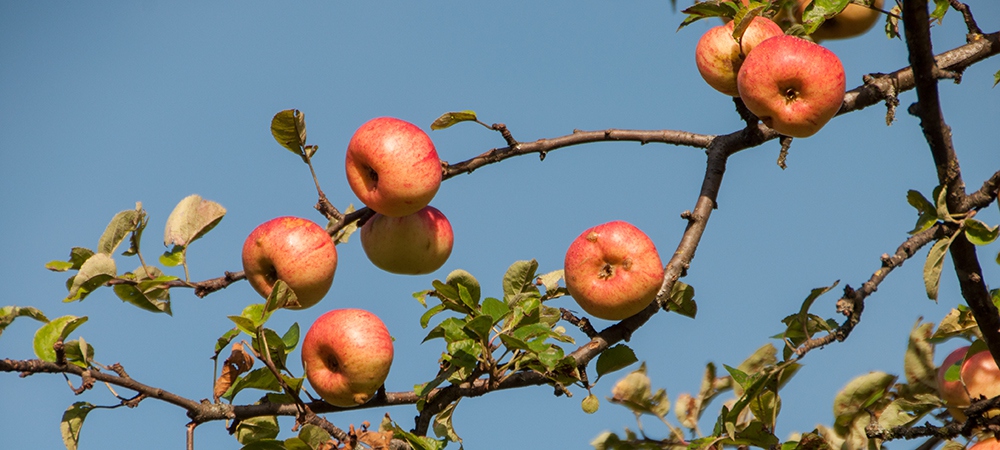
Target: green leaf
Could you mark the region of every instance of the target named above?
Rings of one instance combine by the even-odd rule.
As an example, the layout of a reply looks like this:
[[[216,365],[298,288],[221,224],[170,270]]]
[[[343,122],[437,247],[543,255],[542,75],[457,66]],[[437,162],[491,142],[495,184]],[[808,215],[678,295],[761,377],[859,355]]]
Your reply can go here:
[[[804,9],[802,16],[802,22],[807,34],[812,34],[825,20],[833,17],[843,11],[851,1],[849,0],[815,0]]]
[[[47,323],[37,330],[33,340],[33,346],[36,356],[43,361],[56,362],[56,353],[53,347],[56,342],[65,340],[71,332],[88,320],[87,316],[79,317],[67,315],[55,319]]]
[[[280,308],[288,306],[299,305],[296,294],[294,292],[284,281],[279,279],[273,284],[272,289],[264,305],[264,309],[268,314]]]
[[[930,14],[930,18],[938,20],[938,24],[941,24],[945,15],[950,7],[950,4],[948,0],[934,0],[935,6],[934,10]]]
[[[476,121],[477,117],[475,112],[470,110],[464,110],[457,112],[449,112],[442,115],[436,119],[430,126],[432,130],[438,130],[447,128],[464,121]]]
[[[331,440],[331,437],[329,433],[320,427],[312,424],[306,424],[301,429],[297,437],[312,449],[319,449],[321,445]]]
[[[473,305],[467,305],[473,308],[478,305],[481,297],[481,289],[480,284],[477,279],[468,272],[462,269],[458,269],[451,272],[446,278],[445,284],[455,287],[461,297],[461,287],[465,288]]]
[[[285,441],[274,439],[263,439],[261,440],[255,441],[243,446],[240,450],[290,450],[291,447],[285,447]]]
[[[227,392],[222,397],[229,401],[233,399],[237,393],[245,389],[255,389],[276,392],[281,392],[281,387],[274,375],[266,366],[253,370],[240,377],[232,384]],[[292,389],[297,391],[301,386],[303,378],[292,378],[282,375],[282,378],[289,384]]]
[[[87,402],[76,402],[67,409],[62,416],[60,427],[62,438],[67,450],[76,450],[78,447],[82,425],[87,415],[95,406]]]
[[[164,245],[168,247],[172,245],[186,247],[215,227],[222,219],[226,213],[226,209],[216,202],[204,200],[196,193],[185,198],[177,204],[167,220],[164,235]]]
[[[267,343],[267,354],[269,354],[271,359],[279,370],[284,370],[286,367],[286,362],[288,350],[285,348],[283,340],[273,330],[263,327],[262,332]],[[252,347],[260,354],[265,354],[264,350],[256,336],[252,340]]]
[[[939,403],[935,399],[936,395],[926,394],[917,399],[901,398],[897,398],[890,402],[881,412],[878,418],[878,422],[881,427],[888,429],[899,426],[904,426],[911,425],[928,413],[939,407]]]
[[[940,278],[943,266],[944,259],[954,236],[950,237],[944,238],[935,242],[929,251],[924,265],[923,276],[926,293],[929,299],[937,301]]]
[[[995,241],[1000,233],[1000,226],[989,227],[984,223],[975,219],[966,219],[964,222],[964,231],[966,236],[970,242],[976,245],[987,245]]]
[[[254,335],[256,328],[265,324],[273,311],[266,310],[265,304],[249,304],[241,313],[241,317],[250,320],[253,325],[251,330],[246,334]]]
[[[186,247],[184,246],[176,245],[164,252],[159,258],[159,262],[165,266],[170,267],[174,267],[183,264],[185,260],[185,255]]]
[[[691,318],[695,318],[697,313],[697,305],[694,300],[695,291],[693,287],[680,281],[676,281],[671,290],[669,297],[668,310],[675,312],[683,316]]]
[[[482,313],[490,316],[493,320],[493,324],[500,322],[505,316],[511,312],[511,309],[503,302],[495,298],[490,297],[485,299],[482,303],[481,308]]]
[[[4,329],[14,321],[18,317],[24,316],[32,318],[41,322],[49,322],[48,318],[39,310],[36,308],[30,307],[6,306],[1,308],[0,309],[0,335],[2,335]]]
[[[897,377],[883,372],[873,372],[857,377],[851,381],[836,395],[833,408],[835,417],[834,429],[841,435],[845,435],[857,416],[863,415],[867,418],[866,408],[884,396],[889,388],[895,383]]]
[[[93,255],[84,262],[76,276],[74,278],[69,290],[69,295],[62,301],[67,302],[78,300],[83,300],[89,293],[108,282],[116,276],[117,272],[114,260],[109,255],[102,253],[98,253]]]
[[[94,350],[93,346],[87,344],[82,337],[80,339],[68,341],[64,343],[64,348],[66,359],[69,362],[82,368],[86,368],[90,366],[90,362],[93,361],[94,355]]]
[[[638,361],[638,360],[633,350],[625,344],[618,344],[607,349],[599,355],[596,365],[597,374],[599,378],[609,373],[620,370]]]
[[[52,261],[46,264],[46,268],[52,271],[61,272],[69,270],[79,270],[85,262],[88,259],[95,253],[88,249],[80,247],[75,247],[71,249],[70,256],[68,261]]]
[[[486,343],[489,339],[489,335],[493,324],[492,317],[487,315],[481,315],[467,322],[465,326],[465,330],[468,334],[477,338]]]
[[[281,338],[287,352],[291,352],[296,348],[299,341],[300,335],[300,329],[298,323],[295,321]]]
[[[111,255],[124,239],[131,233],[136,230],[141,220],[140,211],[134,210],[126,210],[118,213],[113,217],[100,238],[98,243],[97,252]]]
[[[538,295],[538,288],[533,284],[536,274],[538,263],[534,260],[528,261],[519,261],[512,264],[506,272],[503,278],[504,303],[511,306],[522,298],[522,294],[533,294]]]
[[[939,186],[934,189],[933,193],[935,200],[936,216],[943,221],[953,221],[946,202],[947,194],[946,190],[943,186]]]
[[[599,398],[592,393],[589,393],[587,397],[584,398],[581,404],[583,411],[587,414],[593,414],[597,412],[599,408],[600,404]]]
[[[907,202],[912,206],[917,209],[918,213],[923,214],[936,214],[936,207],[919,192],[915,190],[908,190],[907,195]]]
[[[422,328],[426,328],[428,325],[431,318],[446,309],[443,304],[439,304],[432,307],[421,316],[420,320],[420,324]]]
[[[999,83],[1000,85],[1000,70],[998,70],[994,75],[994,83],[993,87],[995,88]]]
[[[270,129],[273,137],[279,144],[294,153],[301,156],[306,143],[307,134],[304,113],[294,109],[279,111],[273,118],[271,122]]]
[[[724,17],[731,18],[735,16],[740,7],[735,3],[731,1],[715,0],[709,0],[695,3],[681,12],[687,15],[687,16],[678,27],[677,31],[699,20],[712,17]]]
[[[461,442],[461,438],[457,434],[454,429],[452,421],[453,414],[459,401],[457,399],[455,402],[451,403],[435,416],[433,422],[433,430],[436,436],[452,442]]]
[[[169,288],[165,283],[176,280],[178,277],[168,276],[163,276],[159,268],[149,266],[148,271],[141,266],[133,273],[126,273],[120,278],[137,282],[136,285],[118,284],[113,287],[114,292],[121,300],[151,312],[172,314],[170,303]]]
[[[229,330],[217,339],[217,342],[215,346],[215,355],[218,356],[231,342],[240,332],[239,328],[234,328]]]
[[[259,416],[242,420],[237,424],[235,434],[237,441],[244,445],[263,440],[271,440],[277,437],[280,429],[277,420],[277,416]]]

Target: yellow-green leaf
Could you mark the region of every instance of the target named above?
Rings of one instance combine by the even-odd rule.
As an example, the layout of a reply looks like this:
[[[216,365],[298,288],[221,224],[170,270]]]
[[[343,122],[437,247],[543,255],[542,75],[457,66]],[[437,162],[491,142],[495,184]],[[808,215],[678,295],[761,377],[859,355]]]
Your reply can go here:
[[[64,412],[60,425],[60,429],[64,444],[68,450],[76,450],[78,446],[82,424],[87,415],[95,406],[87,402],[77,402],[72,405]]]
[[[281,111],[274,116],[271,122],[270,129],[273,137],[278,143],[290,151],[301,156],[305,146],[307,134],[304,113],[294,109],[290,109]]]
[[[473,121],[477,120],[476,112],[469,110],[464,110],[457,112],[449,112],[442,115],[435,120],[431,125],[431,130],[438,130],[447,128],[464,121]]]

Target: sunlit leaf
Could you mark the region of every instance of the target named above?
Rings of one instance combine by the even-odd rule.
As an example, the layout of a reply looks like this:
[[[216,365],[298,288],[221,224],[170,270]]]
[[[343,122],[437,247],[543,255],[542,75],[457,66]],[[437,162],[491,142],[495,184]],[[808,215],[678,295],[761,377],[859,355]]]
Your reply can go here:
[[[300,331],[298,323],[295,321],[281,338],[287,352],[291,352],[296,348],[299,341]]]
[[[307,134],[304,113],[294,109],[279,111],[272,119],[270,129],[273,137],[278,143],[290,151],[298,155],[302,155],[303,148],[306,143]]]
[[[433,430],[436,436],[452,442],[460,442],[461,438],[457,435],[452,422],[453,415],[459,401],[457,400],[451,403],[435,416],[432,424]]]
[[[74,278],[67,297],[62,301],[67,302],[78,300],[83,300],[89,293],[108,282],[115,277],[117,273],[115,263],[111,256],[103,253],[98,253],[87,259],[80,268],[77,274]]]
[[[70,270],[76,270],[80,269],[86,260],[92,256],[94,252],[88,249],[80,247],[74,247],[71,251],[70,256],[68,261],[61,261],[55,260],[48,263],[44,266],[49,270],[59,272]]]
[[[176,205],[167,220],[164,235],[164,245],[168,247],[172,245],[186,247],[215,227],[222,219],[226,213],[226,209],[216,202],[202,199],[199,195],[194,194],[185,198]]]
[[[457,112],[450,112],[443,114],[432,123],[430,127],[433,130],[438,130],[447,128],[464,121],[473,121],[477,120],[476,112],[469,110],[464,110]]]
[[[80,339],[68,341],[64,343],[64,350],[67,361],[82,368],[86,368],[90,366],[90,362],[93,361],[95,351],[93,347],[85,342],[85,340],[81,337]]]
[[[924,266],[923,273],[923,277],[926,293],[929,299],[937,301],[940,278],[943,267],[943,263],[949,247],[952,241],[953,237],[949,237],[936,241],[929,251]]]
[[[802,16],[802,22],[807,34],[812,34],[825,20],[833,17],[843,11],[851,1],[849,0],[814,0],[804,10]]]
[[[835,429],[839,434],[844,435],[859,414],[864,415],[867,421],[868,414],[864,409],[884,396],[889,388],[896,381],[897,377],[883,372],[872,372],[853,379],[836,395],[834,403]]]
[[[126,210],[118,213],[114,216],[106,228],[99,240],[97,250],[98,252],[110,255],[131,232],[135,231],[141,219],[140,211],[134,210]]]
[[[33,341],[33,346],[35,354],[40,360],[51,362],[56,362],[56,353],[53,347],[56,342],[64,340],[74,330],[89,319],[85,316],[79,317],[68,315],[51,320],[36,331]]]
[[[934,10],[930,14],[930,18],[938,21],[938,24],[941,24],[945,15],[950,7],[950,2],[947,0],[934,0],[935,6]]]
[[[235,434],[237,441],[245,445],[254,442],[267,439],[273,439],[277,437],[280,430],[276,416],[259,416],[242,420],[237,424]]]
[[[76,450],[78,447],[82,425],[87,415],[95,406],[87,402],[77,402],[72,405],[63,413],[60,428],[61,433],[64,444],[68,450]]]
[[[490,316],[493,320],[493,324],[500,322],[511,310],[505,303],[495,298],[490,297],[485,299],[482,303],[481,308],[482,313]]]
[[[512,305],[521,299],[522,294],[528,293],[538,295],[538,288],[533,284],[536,274],[538,263],[534,260],[529,261],[519,261],[512,264],[507,270],[503,278],[503,282],[504,302],[508,305]]]
[[[697,314],[697,305],[694,300],[695,292],[693,287],[680,281],[676,281],[673,286],[670,292],[668,306],[668,310],[693,319]]]
[[[18,317],[29,317],[42,322],[49,322],[48,318],[37,308],[30,307],[6,306],[1,308],[0,309],[0,335],[2,335],[4,329],[14,321]]]
[[[1000,226],[989,227],[984,223],[975,219],[966,219],[964,222],[964,231],[966,236],[970,242],[976,245],[987,245],[995,241],[1000,233]]]

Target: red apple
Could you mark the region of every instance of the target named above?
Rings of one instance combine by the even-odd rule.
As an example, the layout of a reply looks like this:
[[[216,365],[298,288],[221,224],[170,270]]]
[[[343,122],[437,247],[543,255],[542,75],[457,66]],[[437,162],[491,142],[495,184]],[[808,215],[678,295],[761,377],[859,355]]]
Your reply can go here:
[[[817,41],[823,40],[846,39],[862,35],[872,28],[879,18],[881,13],[877,10],[854,4],[849,5],[840,13],[831,18],[825,20],[810,36]],[[813,0],[798,0],[798,5],[796,11],[797,15],[800,19],[806,7],[810,4]],[[873,0],[872,7],[881,9],[883,0]]]
[[[303,309],[318,303],[326,294],[331,286],[337,266],[337,256],[336,247],[324,228],[308,220],[295,217],[279,217],[264,223],[254,229],[245,241],[242,252],[242,261],[246,278],[254,289],[265,298],[269,296],[275,282],[280,279],[286,283],[296,295],[299,305],[285,305],[290,309]]]
[[[965,346],[955,350],[948,355],[942,363],[937,372],[937,389],[940,397],[946,402],[948,410],[956,420],[964,421],[966,418],[962,410],[970,405],[970,398],[961,380],[946,381],[945,377],[946,373],[951,366],[962,363],[970,346]]]
[[[343,407],[353,407],[366,403],[384,383],[390,369],[393,358],[393,346],[392,339],[383,322],[372,313],[358,309],[337,309],[323,314],[311,325],[303,340],[301,356],[305,375],[320,397],[332,405]]]
[[[967,357],[962,366],[961,373],[961,377],[969,396],[973,399],[980,399],[981,397],[990,398],[1000,395],[1000,368],[997,364],[992,355],[988,350],[984,350]]]
[[[836,55],[820,45],[794,36],[784,35],[770,38],[759,44],[747,57],[737,76],[737,83],[740,95],[748,109],[756,115],[769,127],[782,134],[793,137],[808,137],[820,130],[839,110],[843,102],[846,86],[844,68]]]
[[[584,311],[596,317],[609,320],[620,320],[632,316],[647,307],[654,298],[662,283],[664,269],[656,249],[649,237],[636,227],[624,221],[613,221],[586,230],[571,243],[566,255],[564,265],[564,275],[568,291]]]
[[[982,439],[977,442],[968,449],[970,450],[1000,450],[1000,441],[997,440],[997,438],[990,438],[988,439]]]
[[[416,213],[400,217],[392,217],[376,214],[361,227],[360,237],[362,246],[370,261],[376,266],[390,273],[417,275],[431,273],[443,266],[450,255],[453,245],[453,231],[449,221],[439,210],[431,206],[427,206]]]
[[[761,17],[755,17],[745,31],[741,40],[743,50],[733,37],[734,26],[732,21],[725,24],[711,28],[700,38],[695,51],[696,64],[700,74],[710,86],[726,95],[739,96],[736,79],[737,75],[746,55],[761,42],[770,37],[782,35],[783,31],[779,26],[769,19]]]
[[[371,209],[386,216],[397,217],[412,214],[427,206],[436,193],[442,180],[441,163],[433,143],[427,134],[411,123],[391,117],[379,117],[366,122],[355,132],[348,145],[346,156],[346,172],[349,185],[361,201]]]

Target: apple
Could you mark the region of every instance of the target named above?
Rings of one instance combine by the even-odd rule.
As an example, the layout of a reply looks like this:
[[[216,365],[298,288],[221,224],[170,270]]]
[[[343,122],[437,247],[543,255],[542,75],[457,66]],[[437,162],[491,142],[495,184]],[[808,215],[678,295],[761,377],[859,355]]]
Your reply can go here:
[[[411,123],[391,117],[379,117],[371,120],[359,127],[350,140],[346,154],[346,170],[348,183],[359,199],[367,206],[376,212],[387,216],[398,217],[412,214],[427,206],[436,193],[442,180],[442,166],[434,145],[428,135]]]
[[[296,217],[278,217],[262,224],[253,230],[247,238],[242,249],[242,261],[245,275],[251,286],[264,298],[269,296],[275,282],[280,279],[296,294],[298,305],[286,305],[290,310],[307,308],[317,303],[325,296],[332,284],[338,261],[336,247],[324,228],[311,221]]]
[[[654,298],[662,283],[664,269],[656,249],[649,237],[636,227],[624,221],[612,221],[586,230],[572,242],[566,253],[564,265],[564,276],[568,291],[584,311],[596,317],[608,320],[620,320],[632,316],[647,307]]]
[[[400,217],[391,217],[380,214],[376,214],[363,225],[360,232],[361,244],[370,261],[376,266],[390,273],[417,275],[432,273],[444,265],[451,253],[453,245],[453,231],[449,221],[439,210],[431,206],[427,206],[416,213]]]
[[[768,38],[784,34],[782,30],[775,22],[763,17],[755,17],[747,28],[741,40],[743,49],[733,37],[734,22],[730,21],[724,25],[717,26],[710,29],[701,37],[696,47],[695,54],[696,65],[703,79],[713,88],[729,96],[739,96],[736,79],[737,75],[746,55],[761,42]]]
[[[839,110],[843,102],[846,86],[844,69],[838,57],[826,48],[804,39],[788,35],[781,35],[764,40],[748,55],[737,76],[737,84],[740,96],[748,109],[756,115],[769,127],[782,134],[793,137],[808,137],[820,130]]]
[[[947,356],[938,370],[936,379],[939,396],[946,402],[947,408],[953,417],[957,420],[964,421],[966,418],[962,410],[970,405],[970,398],[961,380],[946,381],[945,377],[946,373],[951,366],[962,363],[970,346],[964,346],[953,351]]]
[[[302,342],[301,358],[306,378],[320,397],[328,403],[341,407],[353,407],[366,403],[384,383],[393,361],[393,346],[392,339],[384,324],[376,315],[362,309],[336,309],[324,313],[311,325]]]
[[[1000,368],[997,364],[992,355],[988,350],[983,350],[967,357],[962,366],[961,373],[961,377],[969,396],[973,399],[980,399],[981,397],[990,398],[1000,395]]]
[[[810,36],[817,41],[823,40],[846,39],[862,35],[872,28],[882,14],[878,10],[851,3],[842,12],[824,21]],[[813,0],[798,0],[796,15],[801,18],[806,8]],[[883,0],[874,0],[871,5],[875,8],[882,9]]]
[[[1000,441],[996,438],[991,438],[987,439],[982,439],[977,442],[968,449],[970,450],[1000,450]]]

